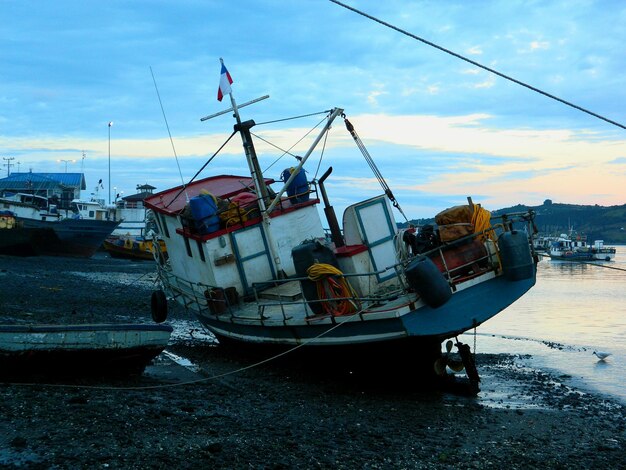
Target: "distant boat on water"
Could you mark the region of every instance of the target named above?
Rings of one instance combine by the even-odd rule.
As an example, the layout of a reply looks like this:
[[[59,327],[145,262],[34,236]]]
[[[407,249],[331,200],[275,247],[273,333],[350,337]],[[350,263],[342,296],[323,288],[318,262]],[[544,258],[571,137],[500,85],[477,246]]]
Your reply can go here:
[[[615,258],[616,248],[605,246],[603,240],[596,240],[592,245],[588,245],[585,236],[581,235],[574,236],[572,235],[562,234],[551,243],[548,253],[552,259],[574,261],[610,261]]]

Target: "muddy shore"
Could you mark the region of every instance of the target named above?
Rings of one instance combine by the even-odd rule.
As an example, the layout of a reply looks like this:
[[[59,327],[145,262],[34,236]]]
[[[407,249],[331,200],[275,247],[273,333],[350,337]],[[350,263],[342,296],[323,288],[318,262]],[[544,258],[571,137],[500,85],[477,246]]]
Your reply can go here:
[[[249,368],[265,357],[249,352],[235,354],[207,338],[197,323],[180,309],[173,308],[169,316],[177,331],[166,351],[141,376],[41,377],[0,377],[0,468],[455,468],[571,468],[626,469],[626,409],[612,399],[575,389],[566,378],[527,368],[524,356],[478,354],[476,360],[482,380],[479,397],[460,396],[423,384],[407,370],[359,371],[284,358]],[[100,252],[90,260],[51,257],[19,258],[0,256],[0,313],[3,324],[127,322],[151,322],[150,295],[154,287],[154,270],[151,263],[112,259]]]

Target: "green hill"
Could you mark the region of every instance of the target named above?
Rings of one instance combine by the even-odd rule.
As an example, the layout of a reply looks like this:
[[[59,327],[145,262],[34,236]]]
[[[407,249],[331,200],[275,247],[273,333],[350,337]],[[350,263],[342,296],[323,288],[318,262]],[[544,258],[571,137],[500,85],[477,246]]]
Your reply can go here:
[[[520,205],[491,211],[494,216],[506,212],[519,212],[531,209],[536,212],[535,223],[540,233],[548,235],[556,235],[569,232],[570,226],[576,233],[586,235],[589,241],[603,240],[607,243],[626,244],[626,204],[618,206],[578,205],[554,203],[550,200],[546,200],[541,206],[532,206]],[[410,222],[417,225],[434,224],[434,219],[418,219]]]

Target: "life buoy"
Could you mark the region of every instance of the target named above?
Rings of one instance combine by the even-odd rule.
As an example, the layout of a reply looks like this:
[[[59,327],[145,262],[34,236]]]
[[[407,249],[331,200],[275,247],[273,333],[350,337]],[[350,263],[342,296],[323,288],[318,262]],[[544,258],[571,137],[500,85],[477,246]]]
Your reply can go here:
[[[153,291],[151,298],[151,313],[153,320],[157,323],[163,323],[167,319],[168,309],[167,299],[165,293],[161,290]]]

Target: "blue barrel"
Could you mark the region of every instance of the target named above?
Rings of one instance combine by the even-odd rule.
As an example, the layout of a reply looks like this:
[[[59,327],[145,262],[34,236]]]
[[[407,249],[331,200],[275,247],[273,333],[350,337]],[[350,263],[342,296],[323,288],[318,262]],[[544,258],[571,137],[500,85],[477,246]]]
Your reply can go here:
[[[410,287],[414,289],[427,305],[433,308],[439,307],[446,303],[452,296],[451,290],[447,280],[431,259],[426,257],[418,257],[411,261],[405,270],[406,279]]]
[[[505,278],[510,281],[517,281],[531,278],[534,274],[534,264],[527,235],[523,232],[514,230],[500,235],[498,239],[498,245],[500,252],[500,257]]]
[[[309,187],[306,176],[305,170],[301,169],[291,183],[287,188],[287,194],[291,201],[296,203],[304,202],[309,200]],[[281,175],[282,180],[286,183],[295,169],[294,168],[284,169]]]
[[[208,234],[217,231],[219,228],[219,217],[217,213],[217,205],[213,196],[209,194],[201,194],[201,195],[190,198],[190,208],[195,222],[196,228],[200,234]]]

